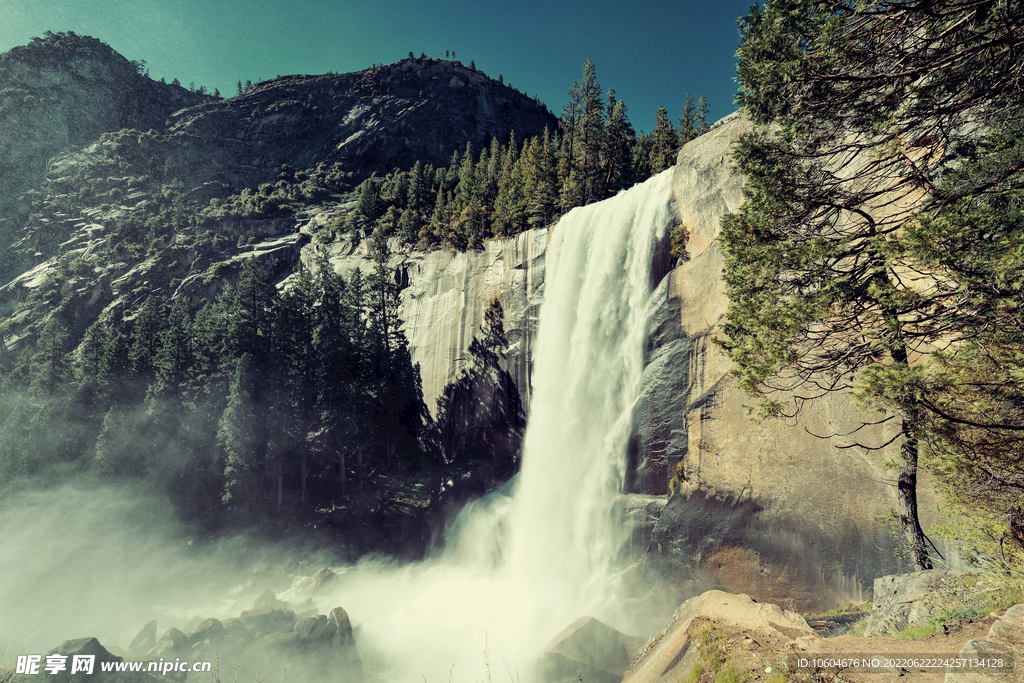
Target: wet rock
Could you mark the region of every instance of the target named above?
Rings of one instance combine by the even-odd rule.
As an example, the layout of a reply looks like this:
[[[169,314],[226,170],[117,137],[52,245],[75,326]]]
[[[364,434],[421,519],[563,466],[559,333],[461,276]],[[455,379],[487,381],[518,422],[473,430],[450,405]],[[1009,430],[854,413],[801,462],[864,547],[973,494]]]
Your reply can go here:
[[[333,626],[335,631],[334,642],[336,647],[340,649],[351,648],[355,649],[355,642],[352,628],[347,611],[340,607],[332,609],[329,616],[329,623]]]
[[[304,618],[295,625],[295,630],[299,635],[300,640],[305,643],[316,644],[330,644],[338,628],[332,623],[326,615],[319,615]]]
[[[561,681],[576,681],[581,675],[584,681],[595,683],[619,683],[637,651],[643,646],[644,640],[639,637],[626,635],[592,617],[582,617],[569,626],[548,643],[536,667],[537,680],[546,683],[555,683]]]
[[[133,652],[145,652],[155,646],[156,642],[156,638],[157,620],[152,620],[145,625],[130,643],[128,647],[128,651]]]
[[[253,605],[253,609],[268,607],[276,609],[287,609],[289,604],[278,599],[273,591],[268,589],[265,590],[258,596]]]
[[[161,657],[168,659],[187,655],[190,650],[190,643],[189,638],[184,632],[174,627],[170,627],[164,634],[152,649],[147,654],[156,657]]]
[[[189,642],[192,646],[205,641],[212,643],[220,642],[224,637],[225,629],[223,623],[213,617],[204,621],[195,629],[189,637]]]
[[[325,567],[306,579],[297,587],[296,591],[301,593],[312,594],[322,587],[330,583],[336,579],[337,575],[331,570]]]
[[[292,610],[276,609],[269,607],[263,607],[252,610],[242,611],[240,619],[245,626],[252,629],[257,637],[272,633],[291,631],[295,622],[295,614]]]

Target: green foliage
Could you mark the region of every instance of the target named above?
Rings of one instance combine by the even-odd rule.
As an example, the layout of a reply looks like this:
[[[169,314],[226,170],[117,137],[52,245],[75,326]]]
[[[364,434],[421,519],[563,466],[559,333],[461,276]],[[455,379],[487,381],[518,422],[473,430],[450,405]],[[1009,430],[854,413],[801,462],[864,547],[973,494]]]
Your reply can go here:
[[[688,683],[746,683],[749,677],[746,672],[738,670],[729,660],[725,647],[725,635],[715,627],[714,623],[706,619],[698,619],[694,625],[691,637],[699,649],[699,656],[698,661],[685,680]]]
[[[685,479],[685,464],[684,460],[680,460],[674,468],[673,475],[669,482],[669,495],[673,494],[679,483]]]
[[[675,165],[675,158],[679,145],[676,133],[664,107],[659,107],[656,114],[655,126],[650,154],[650,164],[652,173],[658,173]]]
[[[1022,424],[1015,409],[1017,362],[1023,340],[1018,316],[1021,170],[1019,92],[1006,85],[1017,80],[1023,67],[1006,52],[987,53],[992,41],[1018,47],[1024,34],[1024,10],[998,11],[994,5],[949,3],[948,11],[935,14],[918,5],[792,0],[775,0],[753,9],[741,23],[738,102],[757,127],[741,139],[733,159],[747,179],[745,207],[722,219],[729,307],[723,344],[736,363],[740,386],[763,399],[761,414],[780,415],[786,408],[776,391],[802,389],[797,399],[855,386],[862,402],[891,411],[901,420],[900,521],[919,566],[927,566],[912,493],[919,450],[954,501],[999,511],[1016,540],[1020,506],[1000,499],[995,490],[1014,488],[1021,480],[1014,435]],[[996,486],[965,485],[982,480],[980,472],[1006,459]],[[945,349],[924,363],[916,359],[936,348]],[[848,78],[855,65],[869,65],[858,78]]]
[[[690,234],[689,231],[683,223],[679,223],[670,231],[670,253],[674,259],[678,259],[686,256],[686,244]]]
[[[597,79],[595,64],[589,59],[584,63],[582,81],[574,84],[558,131],[518,141],[513,133],[505,145],[496,140],[478,152],[470,145],[455,153],[446,168],[416,163],[413,168],[366,179],[355,188],[356,206],[330,229],[368,235],[379,229],[421,249],[439,248],[458,250],[477,248],[487,239],[512,237],[525,230],[550,225],[572,208],[604,199],[674,164],[678,141],[664,108],[660,110],[655,134],[638,137],[629,121],[626,106],[610,88],[606,98]],[[211,209],[206,215],[227,215],[231,211],[270,211],[267,207],[238,208],[252,205],[252,197],[233,199],[230,208]],[[694,118],[694,135],[706,130],[706,120]],[[700,104],[706,115],[707,101],[701,97]]]

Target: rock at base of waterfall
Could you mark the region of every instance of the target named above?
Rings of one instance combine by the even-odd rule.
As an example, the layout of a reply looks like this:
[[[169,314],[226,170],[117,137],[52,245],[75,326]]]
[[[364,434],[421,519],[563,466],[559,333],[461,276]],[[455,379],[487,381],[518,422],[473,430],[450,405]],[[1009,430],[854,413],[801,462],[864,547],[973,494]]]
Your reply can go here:
[[[643,638],[626,635],[592,617],[582,617],[570,625],[549,642],[536,666],[536,679],[545,683],[575,682],[581,675],[584,681],[596,683],[619,683],[638,649],[643,645]]]
[[[253,604],[253,609],[257,609],[265,607],[276,609],[286,609],[289,607],[288,603],[278,599],[273,591],[269,589],[266,589],[259,595]]]
[[[254,630],[257,636],[271,633],[291,631],[296,619],[295,614],[292,610],[274,609],[268,606],[258,609],[243,611],[240,618],[246,627]]]
[[[313,593],[322,587],[335,580],[337,576],[333,571],[325,567],[306,579],[297,587],[296,592],[306,595]]]
[[[183,632],[177,628],[171,627],[164,634],[148,654],[155,657],[162,657],[166,659],[185,656],[190,652],[189,647],[189,637]]]
[[[91,683],[154,683],[158,680],[171,681],[177,683],[183,683],[186,673],[170,673],[165,677],[157,676],[142,672],[128,673],[124,672],[116,673],[103,671],[103,663],[118,663],[125,660],[111,653],[95,637],[65,640],[61,645],[48,652],[40,667],[40,674],[32,675],[16,675],[10,679],[12,683],[27,683],[38,680],[41,676],[51,683],[68,683],[87,680]],[[71,673],[73,660],[77,656],[94,657],[92,674],[87,674],[81,672]],[[51,673],[43,671],[47,656],[58,655],[66,657],[64,670]]]
[[[198,626],[193,631],[189,637],[189,643],[193,646],[199,643],[208,642],[212,644],[220,642],[224,637],[225,629],[223,624],[219,619],[211,618],[204,621]]]
[[[156,645],[156,638],[157,620],[151,620],[144,626],[130,643],[128,647],[128,652],[146,652]]]

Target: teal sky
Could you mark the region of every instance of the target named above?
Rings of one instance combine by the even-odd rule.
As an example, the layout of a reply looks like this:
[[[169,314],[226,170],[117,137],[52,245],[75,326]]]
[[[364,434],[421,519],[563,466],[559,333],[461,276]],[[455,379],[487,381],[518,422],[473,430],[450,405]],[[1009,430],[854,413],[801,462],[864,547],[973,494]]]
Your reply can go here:
[[[486,3],[463,0],[378,0],[371,2],[333,0],[0,0],[0,53],[47,31],[70,31],[99,38],[130,59],[147,61],[151,76],[219,89],[226,97],[235,94],[237,80],[263,80],[279,75],[358,71],[377,63],[392,63],[413,53],[442,58],[448,49],[465,65],[473,59],[479,69],[541,99],[558,116],[585,57],[593,58],[602,88],[613,87],[627,106],[634,128],[651,131],[657,106],[665,106],[674,121],[680,114],[686,91],[709,98],[713,120],[733,111],[737,17],[745,15],[752,0],[636,0],[629,3],[601,1]]]

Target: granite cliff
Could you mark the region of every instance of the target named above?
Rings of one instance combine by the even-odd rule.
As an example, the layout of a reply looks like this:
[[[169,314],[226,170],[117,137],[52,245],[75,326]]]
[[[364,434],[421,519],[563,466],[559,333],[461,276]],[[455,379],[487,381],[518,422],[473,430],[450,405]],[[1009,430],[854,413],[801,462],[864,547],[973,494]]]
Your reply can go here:
[[[896,504],[892,471],[885,466],[895,453],[894,446],[873,450],[894,437],[891,425],[868,425],[851,436],[842,436],[883,416],[860,409],[849,394],[831,395],[808,404],[795,421],[755,423],[748,415],[748,399],[732,384],[729,361],[713,341],[727,303],[721,279],[722,257],[717,239],[720,216],[742,202],[741,179],[729,168],[730,143],[750,125],[735,115],[679,151],[672,189],[681,219],[689,233],[687,252],[677,265],[669,261],[667,245],[656,251],[652,272],[659,305],[650,323],[646,363],[627,463],[625,511],[637,526],[632,552],[649,578],[664,579],[686,593],[711,587],[748,594],[760,601],[791,601],[801,609],[825,609],[836,604],[869,600],[875,577],[911,569],[894,554],[896,543],[884,520]],[[546,230],[536,230],[504,243],[490,242],[484,251],[472,254],[416,253],[395,257],[394,266],[410,282],[403,294],[403,312],[415,361],[421,365],[427,404],[458,371],[490,299],[501,299],[512,342],[508,361],[525,405],[529,405],[530,342],[543,289]],[[937,496],[925,481],[919,492],[924,527],[941,520]],[[357,245],[333,246],[337,267],[348,270],[361,261]],[[951,566],[958,566],[955,554],[935,541]]]

